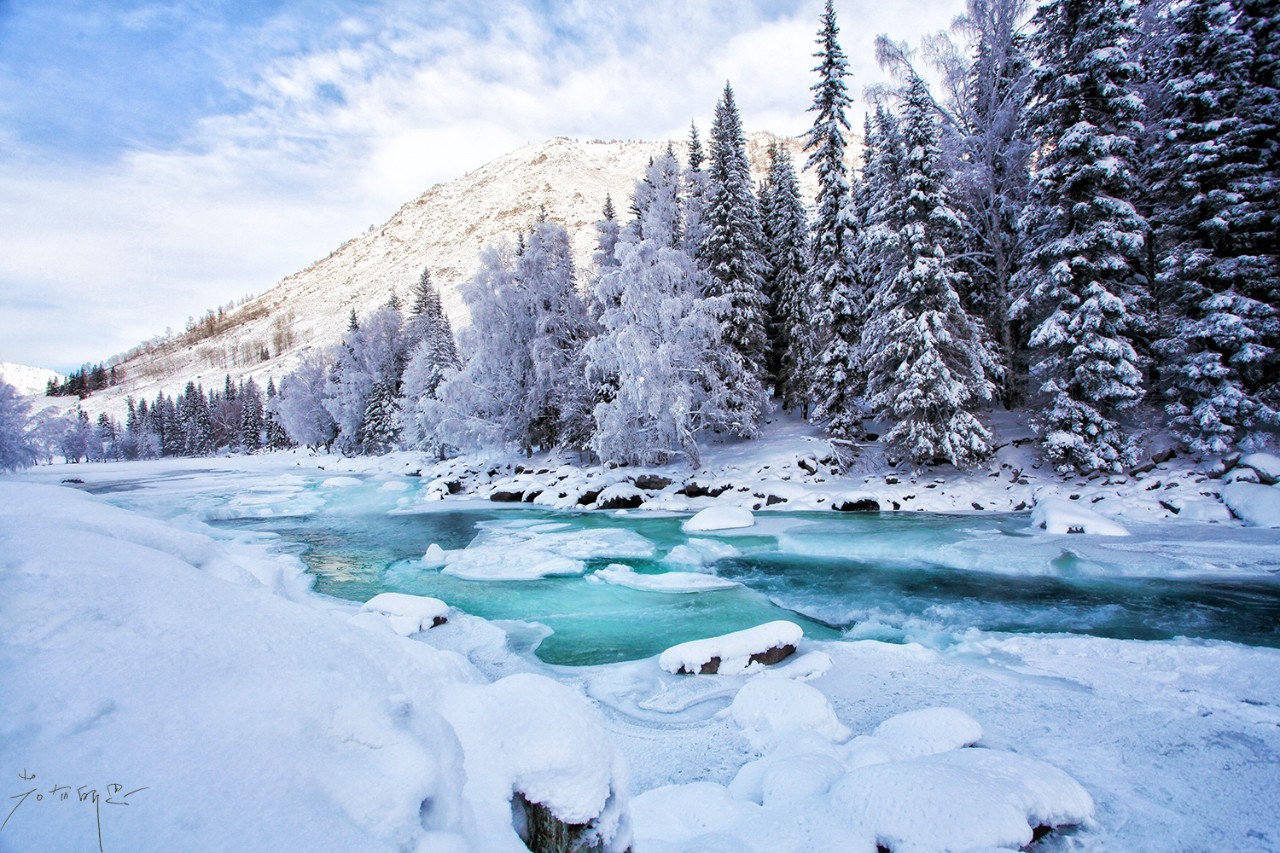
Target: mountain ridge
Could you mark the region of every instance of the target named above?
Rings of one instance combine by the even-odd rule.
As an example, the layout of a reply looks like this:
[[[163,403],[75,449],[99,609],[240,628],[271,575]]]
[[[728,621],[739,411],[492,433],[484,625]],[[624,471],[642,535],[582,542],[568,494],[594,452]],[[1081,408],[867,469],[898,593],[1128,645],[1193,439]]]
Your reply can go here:
[[[87,411],[124,412],[126,397],[151,400],[159,393],[176,394],[190,380],[211,388],[229,375],[234,382],[252,377],[262,385],[291,371],[307,354],[342,340],[352,309],[360,316],[388,302],[393,292],[406,299],[425,266],[429,268],[455,329],[465,324],[468,316],[458,288],[476,272],[480,251],[489,244],[514,244],[517,234],[531,226],[541,210],[568,229],[580,286],[586,282],[596,241],[595,222],[600,218],[607,193],[623,220],[634,186],[651,159],[671,145],[682,156],[684,142],[610,141],[555,137],[508,153],[453,180],[435,184],[398,208],[382,225],[350,238],[325,257],[286,277],[256,297],[214,315],[170,341],[155,341],[133,348],[118,365],[125,378],[116,386],[97,392],[82,404]],[[769,144],[783,144],[801,165],[802,142],[763,131],[749,134],[746,146],[757,184],[767,170]],[[816,192],[816,177],[800,170],[802,191],[812,200]]]

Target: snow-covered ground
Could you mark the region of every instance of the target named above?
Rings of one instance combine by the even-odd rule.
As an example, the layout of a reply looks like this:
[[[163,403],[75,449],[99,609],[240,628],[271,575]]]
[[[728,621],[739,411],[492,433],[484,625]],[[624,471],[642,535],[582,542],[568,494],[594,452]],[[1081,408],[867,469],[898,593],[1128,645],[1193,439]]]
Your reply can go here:
[[[1218,498],[1224,482],[1178,458],[1132,476],[1063,481],[1036,468],[1026,447],[1006,447],[990,469],[968,474],[871,474],[871,447],[849,477],[831,474],[827,445],[798,425],[780,425],[767,441],[714,448],[700,473],[567,468],[551,460],[460,460],[434,465],[413,454],[350,460],[299,452],[264,457],[47,467],[0,479],[0,770],[9,781],[0,850],[80,850],[105,849],[522,850],[512,819],[514,791],[571,824],[590,824],[614,849],[714,851],[1017,849],[1040,825],[1081,824],[1039,843],[1048,850],[1280,850],[1280,650],[1213,641],[1140,642],[1078,636],[971,632],[944,650],[867,640],[801,641],[783,662],[714,676],[674,676],[652,658],[602,666],[554,668],[515,648],[501,627],[433,601],[391,596],[366,607],[316,594],[299,558],[270,539],[204,525],[230,506],[242,516],[311,512],[331,493],[373,479],[403,514],[430,510],[439,495],[478,502],[500,491],[564,507],[626,482],[654,512],[736,508],[703,517],[765,526],[770,509],[820,509],[871,498],[883,507],[976,513],[1040,503],[1045,522],[1085,528],[1070,540],[1120,548],[1143,537],[1099,537],[1088,528],[1138,530],[1155,522],[1229,534],[1241,530]],[[514,535],[509,524],[482,532],[483,560],[436,548],[427,559],[483,572],[638,553],[642,543],[604,527],[594,549],[581,537]],[[67,479],[155,489],[162,519],[145,517],[58,482]],[[625,586],[629,572],[612,566],[599,580]]]

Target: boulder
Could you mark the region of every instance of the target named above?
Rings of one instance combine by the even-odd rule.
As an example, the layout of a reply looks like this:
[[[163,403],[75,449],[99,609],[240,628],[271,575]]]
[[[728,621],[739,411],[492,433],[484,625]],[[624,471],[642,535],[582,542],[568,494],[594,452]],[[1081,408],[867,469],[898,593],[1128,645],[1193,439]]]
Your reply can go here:
[[[522,502],[524,498],[524,491],[502,490],[497,490],[490,494],[490,500],[494,502]]]
[[[666,488],[671,485],[673,481],[669,478],[653,474],[644,474],[635,478],[634,483],[637,488],[649,491],[659,491]]]
[[[850,496],[843,498],[838,498],[832,502],[832,509],[843,512],[880,512],[880,505],[875,499],[863,496]]]

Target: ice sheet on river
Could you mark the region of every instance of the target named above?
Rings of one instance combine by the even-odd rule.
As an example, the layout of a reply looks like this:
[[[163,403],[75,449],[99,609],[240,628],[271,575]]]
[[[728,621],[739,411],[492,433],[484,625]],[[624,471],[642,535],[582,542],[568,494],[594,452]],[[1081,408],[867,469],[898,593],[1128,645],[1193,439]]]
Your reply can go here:
[[[580,575],[585,571],[587,559],[649,559],[657,552],[654,544],[640,534],[622,528],[574,529],[568,523],[552,522],[500,521],[481,523],[481,533],[465,548],[443,551],[443,573],[470,580],[532,580],[553,576]]]

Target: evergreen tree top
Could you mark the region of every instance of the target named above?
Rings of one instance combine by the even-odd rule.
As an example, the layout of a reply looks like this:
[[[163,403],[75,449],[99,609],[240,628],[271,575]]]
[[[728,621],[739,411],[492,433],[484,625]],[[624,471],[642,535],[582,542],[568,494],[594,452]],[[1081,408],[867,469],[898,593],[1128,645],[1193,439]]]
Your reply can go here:
[[[691,121],[688,143],[688,153],[689,169],[692,171],[699,171],[706,158],[697,127],[695,123]]]

